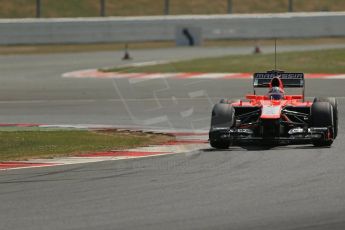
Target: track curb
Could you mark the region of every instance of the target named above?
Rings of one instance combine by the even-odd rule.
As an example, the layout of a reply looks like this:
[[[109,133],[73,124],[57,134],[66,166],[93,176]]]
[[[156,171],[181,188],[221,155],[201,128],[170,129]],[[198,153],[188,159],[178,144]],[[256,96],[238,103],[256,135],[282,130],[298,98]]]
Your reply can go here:
[[[68,157],[58,157],[50,159],[32,159],[25,161],[10,161],[0,162],[0,171],[5,171],[9,170],[33,168],[50,167],[57,166],[68,165],[106,161],[125,160],[161,156],[182,153],[186,153],[208,147],[208,139],[207,132],[198,130],[195,132],[188,132],[185,130],[178,131],[174,130],[142,129],[131,127],[121,127],[101,125],[55,125],[33,124],[0,124],[0,127],[15,127],[20,128],[27,127],[50,128],[67,128],[65,127],[80,129],[99,130],[114,129],[123,131],[149,133],[170,135],[175,137],[176,140],[157,145],[153,145],[122,150],[116,150],[100,152],[93,152],[75,155]]]
[[[103,72],[97,69],[87,69],[83,70],[80,70],[69,72],[62,74],[62,78],[85,78],[108,79],[129,79],[130,82],[135,83],[148,79],[167,79],[165,78],[174,79],[224,79],[228,80],[237,79],[252,79],[253,73],[201,73],[203,72],[198,73],[194,72],[188,73],[132,73],[110,72]],[[345,74],[340,74],[318,73],[306,73],[305,76],[306,79],[345,79]]]

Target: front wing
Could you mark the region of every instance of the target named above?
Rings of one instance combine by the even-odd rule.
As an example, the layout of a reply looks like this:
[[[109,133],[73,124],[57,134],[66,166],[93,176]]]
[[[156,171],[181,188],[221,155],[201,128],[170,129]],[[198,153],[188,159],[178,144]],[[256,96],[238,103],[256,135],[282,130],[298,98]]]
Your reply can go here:
[[[258,145],[290,145],[307,144],[311,144],[316,141],[325,140],[330,140],[330,134],[332,131],[332,127],[311,127],[305,129],[297,128],[291,132],[291,135],[287,136],[263,137],[253,135],[253,131],[249,129],[227,128],[228,129],[220,128],[211,130],[209,134],[210,139],[215,139],[223,141],[228,141],[232,145],[238,146],[243,145],[249,145],[253,144]]]

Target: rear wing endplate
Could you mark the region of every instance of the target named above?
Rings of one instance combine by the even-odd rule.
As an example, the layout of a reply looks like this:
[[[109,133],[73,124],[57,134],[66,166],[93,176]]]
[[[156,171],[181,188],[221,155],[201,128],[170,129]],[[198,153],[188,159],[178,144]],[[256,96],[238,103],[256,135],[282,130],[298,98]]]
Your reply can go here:
[[[304,88],[305,83],[304,78],[304,74],[302,73],[290,73],[274,71],[269,71],[271,72],[261,73],[255,73],[253,77],[253,87],[256,88],[260,88],[269,87],[269,84],[273,78],[278,77],[282,81],[284,88]]]

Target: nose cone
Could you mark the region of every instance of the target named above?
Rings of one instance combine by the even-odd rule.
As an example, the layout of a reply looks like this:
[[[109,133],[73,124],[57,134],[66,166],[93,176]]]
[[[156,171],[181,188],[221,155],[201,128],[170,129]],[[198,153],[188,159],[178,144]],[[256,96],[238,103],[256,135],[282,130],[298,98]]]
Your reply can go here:
[[[266,103],[264,104],[263,104],[261,113],[260,118],[263,119],[279,119],[281,115],[282,106],[280,104]]]

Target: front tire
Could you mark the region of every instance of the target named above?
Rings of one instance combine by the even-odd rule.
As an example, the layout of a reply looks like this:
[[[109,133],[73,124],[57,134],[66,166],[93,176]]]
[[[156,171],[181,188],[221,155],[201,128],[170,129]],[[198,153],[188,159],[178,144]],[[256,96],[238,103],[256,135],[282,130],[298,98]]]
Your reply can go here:
[[[222,135],[225,135],[228,130],[228,129],[232,127],[234,123],[234,109],[232,105],[223,103],[219,103],[215,105],[214,106],[212,111],[211,126],[209,134],[210,145],[214,148],[219,149],[227,149],[230,145],[230,140],[223,138]]]
[[[334,130],[334,123],[333,109],[332,105],[328,102],[314,102],[311,108],[311,127],[332,127],[332,130]],[[332,137],[333,138],[327,139],[325,138],[318,140],[313,141],[313,145],[318,147],[325,146],[331,146],[333,142],[334,136],[334,131],[331,133]]]
[[[216,149],[228,149],[230,145],[230,143],[223,141],[210,140],[210,143],[211,147],[215,148]]]
[[[332,105],[333,109],[333,113],[334,129],[334,140],[337,136],[338,132],[338,104],[336,98],[332,97],[328,97],[330,98],[314,98],[314,103],[317,102],[328,102]]]

